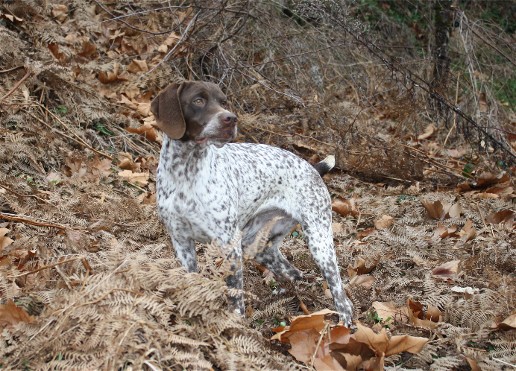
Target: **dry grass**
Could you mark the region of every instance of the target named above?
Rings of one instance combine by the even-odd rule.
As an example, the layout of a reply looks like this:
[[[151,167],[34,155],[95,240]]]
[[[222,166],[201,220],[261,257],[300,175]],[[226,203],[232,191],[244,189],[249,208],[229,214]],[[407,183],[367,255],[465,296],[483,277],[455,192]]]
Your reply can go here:
[[[212,79],[223,84],[241,121],[242,140],[269,143],[287,148],[308,159],[337,153],[339,170],[325,179],[333,197],[354,198],[360,212],[354,216],[333,215],[340,227],[334,236],[342,272],[362,258],[372,266],[373,286],[349,285],[347,289],[355,305],[357,319],[373,324],[372,301],[393,301],[400,306],[410,298],[443,310],[443,324],[431,331],[403,324],[392,324],[391,333],[410,333],[432,339],[422,353],[409,357],[391,357],[389,364],[397,369],[412,368],[443,370],[466,367],[466,357],[477,360],[482,369],[500,369],[516,362],[514,331],[495,331],[490,325],[507,317],[515,309],[515,277],[514,229],[488,223],[489,213],[514,207],[512,190],[487,199],[480,192],[460,193],[448,186],[459,182],[465,164],[474,163],[478,173],[494,162],[453,132],[445,144],[451,127],[439,126],[431,140],[416,140],[428,124],[435,123],[425,95],[388,70],[328,19],[322,9],[302,8],[311,2],[298,2],[298,12],[312,21],[301,26],[274,2],[234,1],[158,10],[153,2],[110,4],[108,13],[98,4],[73,1],[66,12],[59,12],[58,2],[24,1],[2,5],[0,75],[5,83],[0,88],[0,187],[1,225],[13,241],[0,250],[0,289],[2,304],[11,299],[32,316],[32,322],[4,328],[0,337],[1,368],[10,369],[182,369],[277,369],[300,368],[282,348],[268,342],[272,327],[300,312],[300,299],[310,311],[332,306],[332,300],[324,295],[324,284],[298,231],[285,241],[284,252],[308,276],[297,285],[278,285],[248,262],[246,272],[247,319],[235,317],[226,311],[223,260],[214,246],[198,246],[201,274],[184,274],[174,256],[168,238],[156,216],[153,196],[159,144],[125,129],[138,127],[150,116],[145,107],[151,96],[173,79]],[[462,212],[458,217],[441,221],[447,228],[457,224],[459,231],[470,219],[478,235],[472,240],[435,237],[438,221],[429,218],[420,201],[427,198],[460,203]],[[461,81],[463,107],[476,120],[480,102],[471,98],[490,88],[487,83],[474,92],[477,81]],[[461,260],[460,273],[450,281],[437,280],[431,273],[432,268],[450,260]],[[482,125],[497,121],[506,127],[508,113],[486,93],[491,104]],[[119,176],[121,159],[130,156],[133,171],[147,175],[141,184]],[[394,217],[394,225],[364,234],[383,214]],[[459,40],[471,59],[477,47],[463,28]],[[428,58],[414,60],[411,71],[425,76]],[[470,298],[449,290],[453,285],[479,289]],[[133,59],[146,61],[150,70],[130,72]],[[357,34],[364,30],[362,22],[346,23]],[[159,48],[171,34],[173,42],[163,52]],[[450,149],[464,151],[459,157],[450,156]],[[365,183],[347,174],[382,183]],[[109,21],[118,16],[130,25]]]

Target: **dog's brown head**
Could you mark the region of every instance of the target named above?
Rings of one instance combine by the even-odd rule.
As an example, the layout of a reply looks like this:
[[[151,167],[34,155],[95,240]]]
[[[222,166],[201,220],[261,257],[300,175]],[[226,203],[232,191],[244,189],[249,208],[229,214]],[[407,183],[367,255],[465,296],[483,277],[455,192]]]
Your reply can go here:
[[[151,105],[151,110],[156,119],[156,126],[166,134],[172,140],[193,141],[200,144],[213,142],[217,144],[223,144],[235,139],[237,130],[236,126],[237,116],[224,108],[228,102],[226,96],[216,84],[205,82],[187,81],[180,84],[171,84],[154,99]]]

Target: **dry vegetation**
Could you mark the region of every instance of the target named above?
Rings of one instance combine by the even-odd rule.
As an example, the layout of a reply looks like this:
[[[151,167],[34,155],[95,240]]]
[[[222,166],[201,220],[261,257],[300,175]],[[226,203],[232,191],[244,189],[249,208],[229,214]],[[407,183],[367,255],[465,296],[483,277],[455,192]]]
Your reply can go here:
[[[478,370],[512,370],[516,364],[514,197],[515,120],[514,113],[514,32],[457,10],[457,24],[450,42],[452,64],[447,91],[433,91],[429,83],[432,69],[431,39],[418,22],[396,22],[392,16],[401,2],[367,1],[345,5],[332,1],[193,1],[189,3],[149,1],[130,2],[13,0],[0,5],[0,331],[0,369],[297,369],[315,366],[323,370],[331,361],[351,367],[351,350],[337,342],[352,335],[323,321],[302,336],[280,335],[270,338],[297,315],[332,307],[332,301],[297,229],[284,243],[284,252],[308,277],[296,285],[277,283],[268,272],[248,261],[246,277],[247,317],[239,318],[226,311],[223,258],[214,246],[199,246],[201,274],[184,274],[155,212],[155,174],[161,136],[153,128],[148,102],[167,83],[185,78],[214,80],[222,85],[240,119],[240,141],[268,143],[286,148],[312,161],[335,152],[338,169],[325,178],[334,199],[334,232],[339,261],[360,327],[353,339],[357,343],[368,328],[392,342],[403,334],[426,339],[420,352],[391,352],[363,343],[357,356],[373,369],[383,361],[387,369]],[[298,348],[313,350],[308,359],[299,354]]]

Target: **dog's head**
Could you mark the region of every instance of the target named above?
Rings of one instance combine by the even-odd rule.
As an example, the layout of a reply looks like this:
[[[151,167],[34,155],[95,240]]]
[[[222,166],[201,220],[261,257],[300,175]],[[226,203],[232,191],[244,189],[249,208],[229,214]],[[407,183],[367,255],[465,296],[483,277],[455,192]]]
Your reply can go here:
[[[153,101],[151,105],[151,110],[156,119],[156,126],[166,134],[172,140],[193,141],[199,144],[212,143],[222,145],[236,138],[237,129],[236,125],[237,119],[236,115],[226,109],[227,99],[225,95],[217,85],[212,83],[195,81],[187,81],[180,84],[171,84],[161,92]]]

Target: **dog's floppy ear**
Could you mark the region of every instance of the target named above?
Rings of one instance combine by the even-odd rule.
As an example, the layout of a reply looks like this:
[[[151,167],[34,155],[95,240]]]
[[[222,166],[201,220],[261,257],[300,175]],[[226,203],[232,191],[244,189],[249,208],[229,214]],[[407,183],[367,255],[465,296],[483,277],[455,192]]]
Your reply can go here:
[[[186,129],[186,125],[183,114],[180,99],[180,94],[185,84],[179,84],[173,83],[166,88],[151,102],[151,111],[154,115],[156,119],[156,126],[162,131],[171,139],[179,139],[183,137]]]

